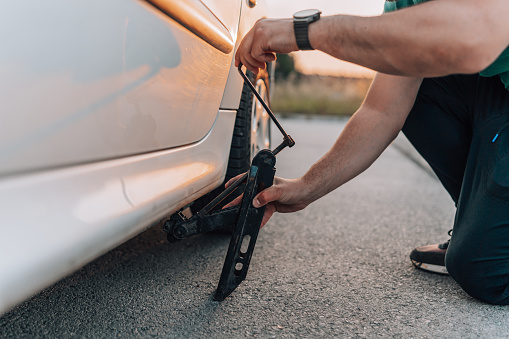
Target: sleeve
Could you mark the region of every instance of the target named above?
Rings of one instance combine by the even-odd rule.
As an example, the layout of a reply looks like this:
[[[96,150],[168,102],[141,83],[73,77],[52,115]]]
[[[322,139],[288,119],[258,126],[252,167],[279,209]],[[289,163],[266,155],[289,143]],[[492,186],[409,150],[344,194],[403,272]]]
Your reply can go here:
[[[390,12],[403,8],[409,7],[416,4],[422,3],[427,1],[429,0],[386,0],[384,6],[384,13]]]

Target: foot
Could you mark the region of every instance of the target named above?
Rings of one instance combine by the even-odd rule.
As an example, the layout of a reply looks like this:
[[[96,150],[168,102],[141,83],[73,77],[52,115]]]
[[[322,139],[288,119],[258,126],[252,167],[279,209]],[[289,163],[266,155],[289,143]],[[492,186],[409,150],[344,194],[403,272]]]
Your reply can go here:
[[[449,240],[442,244],[438,244],[422,246],[416,248],[411,252],[410,257],[413,265],[417,268],[430,272],[442,274],[448,274],[447,270],[445,266],[445,257],[447,249],[449,244]],[[452,233],[449,231],[449,235]]]

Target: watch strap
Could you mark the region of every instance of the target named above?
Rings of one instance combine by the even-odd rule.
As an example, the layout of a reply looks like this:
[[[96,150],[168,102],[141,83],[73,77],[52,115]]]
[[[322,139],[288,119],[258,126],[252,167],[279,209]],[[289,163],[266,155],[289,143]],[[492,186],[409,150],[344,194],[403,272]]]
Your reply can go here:
[[[294,31],[298,48],[301,50],[313,50],[312,46],[310,45],[309,40],[308,31],[309,23],[308,21],[304,21],[294,20]]]

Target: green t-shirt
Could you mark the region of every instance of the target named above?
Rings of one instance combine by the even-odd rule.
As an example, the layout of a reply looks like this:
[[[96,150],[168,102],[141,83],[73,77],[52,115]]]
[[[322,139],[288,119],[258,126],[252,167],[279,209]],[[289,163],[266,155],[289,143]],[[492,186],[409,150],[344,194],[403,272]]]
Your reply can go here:
[[[509,90],[509,46],[501,54],[493,63],[484,70],[479,73],[481,76],[490,77],[497,75],[499,75],[502,81],[505,86],[505,88]],[[417,4],[425,2],[430,0],[399,0],[395,1],[385,1],[384,12],[388,12],[411,6]]]

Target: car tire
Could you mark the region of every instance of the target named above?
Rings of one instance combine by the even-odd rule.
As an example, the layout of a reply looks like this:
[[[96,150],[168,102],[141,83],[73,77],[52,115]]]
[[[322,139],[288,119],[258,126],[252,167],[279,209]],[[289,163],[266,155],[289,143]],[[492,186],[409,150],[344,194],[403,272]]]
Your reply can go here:
[[[260,150],[270,148],[270,118],[259,102],[254,96],[248,86],[244,84],[240,105],[236,118],[235,125],[230,152],[228,167],[226,176],[226,180],[245,172],[249,169],[252,159]],[[264,71],[257,76],[249,72],[248,74],[256,89],[264,100],[269,103],[268,97],[269,81],[268,73]]]
[[[224,190],[224,184],[232,178],[247,171],[250,167],[252,159],[260,149],[270,149],[270,133],[271,119],[257,99],[255,98],[248,85],[244,84],[239,107],[236,117],[225,180],[223,184],[219,187],[195,201],[191,206],[193,213],[197,212]],[[257,75],[249,71],[246,73],[258,92],[267,104],[270,103],[269,92],[270,84],[269,71],[270,63],[266,70],[261,70]],[[241,194],[244,186],[240,186],[236,191],[216,206],[213,210],[218,210]],[[228,227],[218,230],[224,232],[231,232],[232,228]]]

